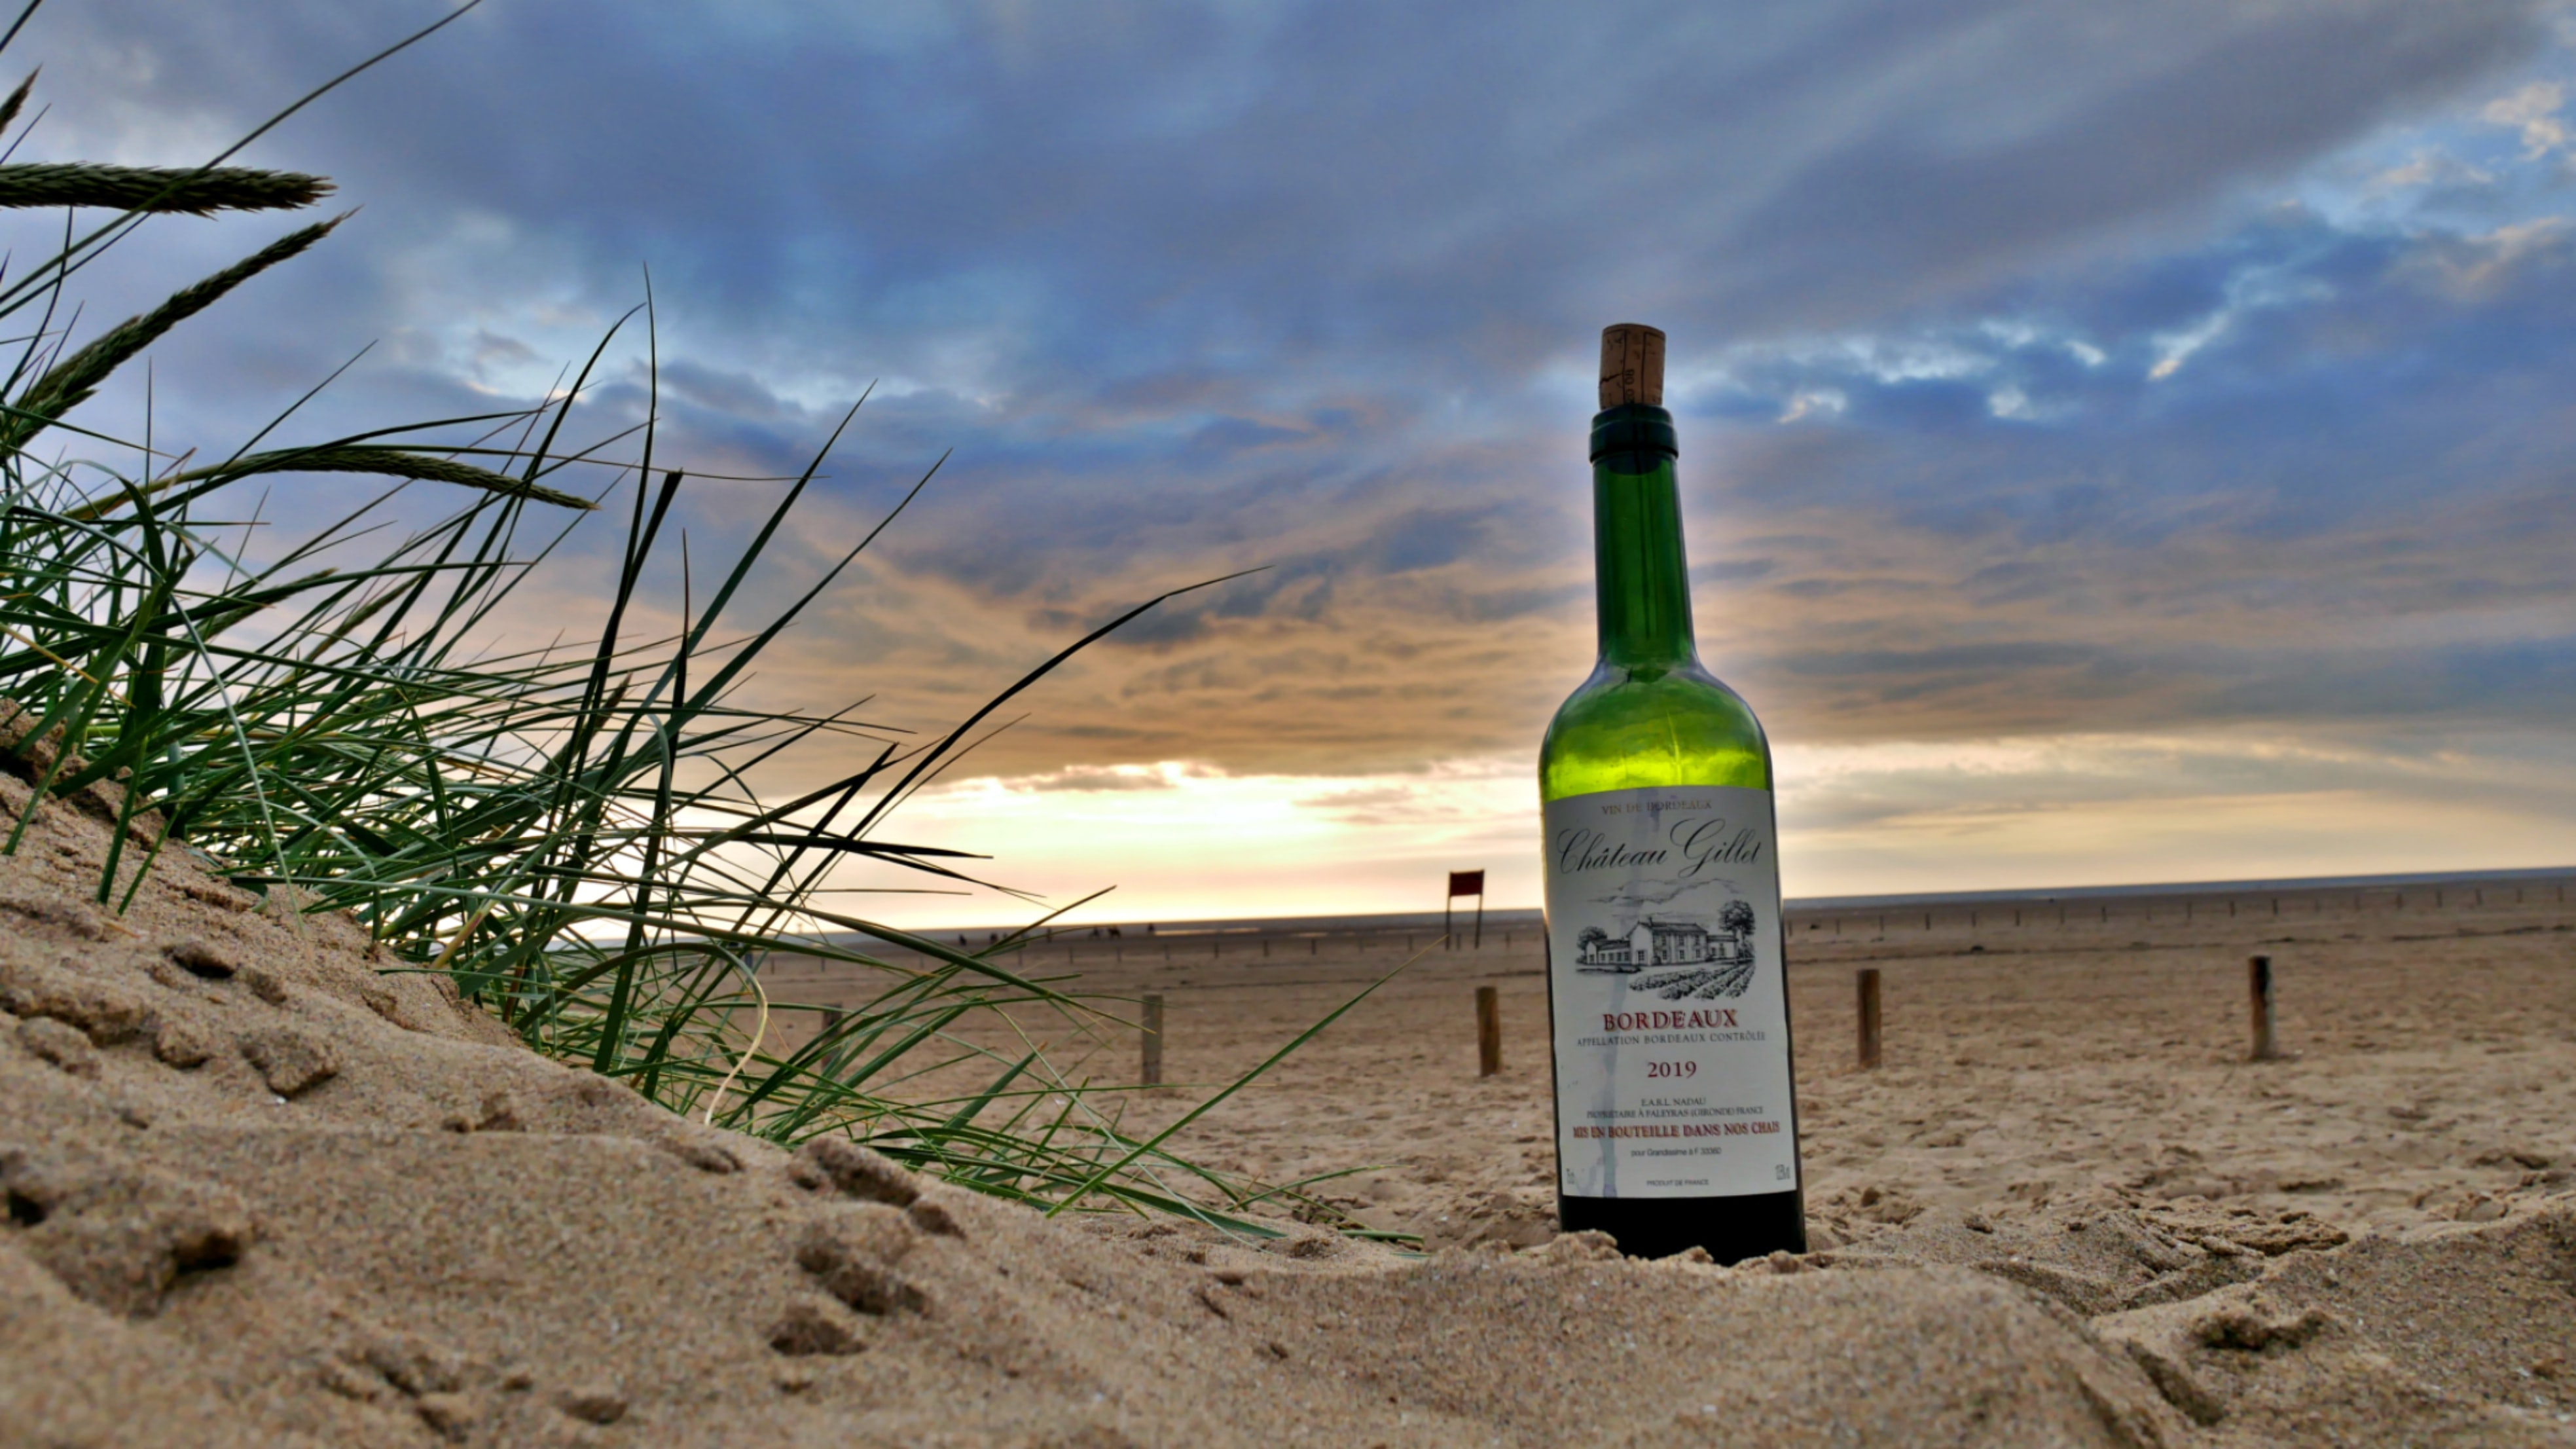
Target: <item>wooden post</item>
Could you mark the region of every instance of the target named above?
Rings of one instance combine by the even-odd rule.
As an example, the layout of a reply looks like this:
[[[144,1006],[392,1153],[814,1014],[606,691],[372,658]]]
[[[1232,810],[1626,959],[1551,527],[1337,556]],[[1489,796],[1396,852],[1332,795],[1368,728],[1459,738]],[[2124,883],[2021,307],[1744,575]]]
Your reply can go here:
[[[2274,1060],[2277,1055],[2273,1018],[2273,982],[2270,956],[2256,955],[2249,958],[2249,983],[2252,1035],[2251,1061]]]
[[[1882,1021],[1881,1002],[1881,974],[1879,968],[1862,968],[1857,974],[1858,1010],[1858,1067],[1863,1070],[1877,1069],[1880,1065]]]
[[[1158,994],[1148,994],[1143,999],[1140,1084],[1149,1087],[1160,1085],[1162,1081],[1164,1034],[1164,998]]]
[[[1501,1071],[1501,1033],[1497,987],[1479,986],[1475,992],[1479,1069],[1480,1078],[1492,1077]]]

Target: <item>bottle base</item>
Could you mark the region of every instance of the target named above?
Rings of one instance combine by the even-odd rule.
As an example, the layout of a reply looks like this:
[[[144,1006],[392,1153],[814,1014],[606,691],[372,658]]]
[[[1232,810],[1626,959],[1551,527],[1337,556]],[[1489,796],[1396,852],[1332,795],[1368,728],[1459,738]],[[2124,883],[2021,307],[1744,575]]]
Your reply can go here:
[[[1780,1193],[1692,1199],[1558,1197],[1559,1219],[1563,1231],[1597,1230],[1608,1234],[1626,1255],[1659,1259],[1699,1246],[1720,1263],[1732,1263],[1781,1251],[1800,1253],[1807,1251],[1801,1192],[1794,1190]]]

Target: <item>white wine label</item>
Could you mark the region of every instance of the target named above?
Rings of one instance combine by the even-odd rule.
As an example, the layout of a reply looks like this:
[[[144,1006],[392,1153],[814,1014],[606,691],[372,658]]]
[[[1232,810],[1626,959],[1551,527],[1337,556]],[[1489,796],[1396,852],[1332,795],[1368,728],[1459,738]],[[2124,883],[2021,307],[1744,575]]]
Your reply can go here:
[[[1736,787],[1653,787],[1570,796],[1544,805],[1546,895],[1561,1191],[1570,1196],[1611,1198],[1711,1197],[1781,1192],[1798,1186],[1772,797],[1765,791]]]

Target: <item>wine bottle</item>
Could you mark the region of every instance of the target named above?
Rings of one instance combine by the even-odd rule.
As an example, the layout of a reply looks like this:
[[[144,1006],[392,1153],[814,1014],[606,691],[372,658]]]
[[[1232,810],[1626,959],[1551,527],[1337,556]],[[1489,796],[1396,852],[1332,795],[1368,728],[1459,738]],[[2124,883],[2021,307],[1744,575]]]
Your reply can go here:
[[[1602,1229],[1632,1256],[1664,1256],[1698,1246],[1723,1262],[1805,1247],[1768,742],[1752,710],[1697,659],[1676,485],[1677,432],[1661,402],[1665,334],[1635,323],[1604,330],[1600,404],[1591,429],[1599,660],[1547,727],[1540,764],[1560,1224],[1565,1230]]]

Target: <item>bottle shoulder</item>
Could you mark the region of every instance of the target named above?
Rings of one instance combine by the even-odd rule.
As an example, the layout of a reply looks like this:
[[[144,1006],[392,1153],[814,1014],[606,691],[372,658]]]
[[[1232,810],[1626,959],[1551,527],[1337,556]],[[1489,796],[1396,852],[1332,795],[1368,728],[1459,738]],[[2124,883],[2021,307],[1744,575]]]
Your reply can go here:
[[[1767,739],[1753,711],[1740,696],[1694,661],[1660,670],[1629,668],[1604,662],[1561,704],[1547,730],[1541,749],[1540,780],[1543,801],[1602,791],[1672,785],[1723,785],[1769,789],[1773,779]]]

